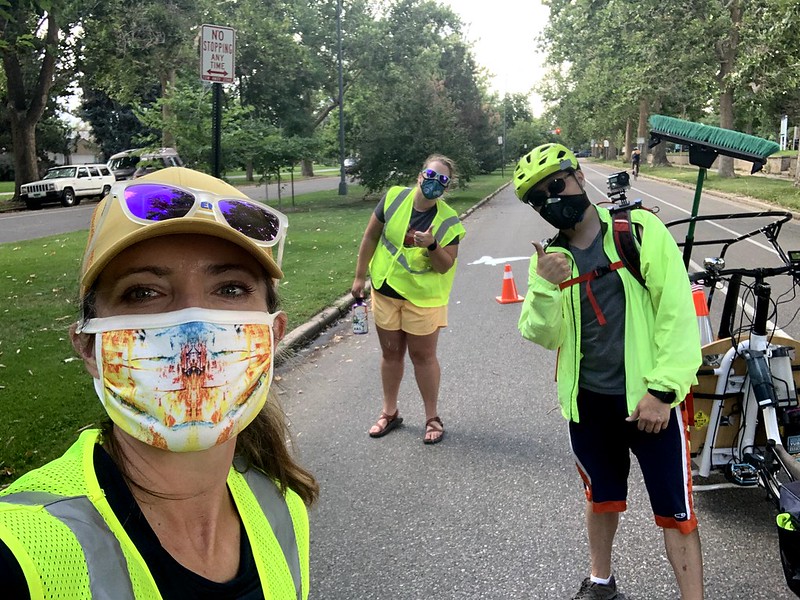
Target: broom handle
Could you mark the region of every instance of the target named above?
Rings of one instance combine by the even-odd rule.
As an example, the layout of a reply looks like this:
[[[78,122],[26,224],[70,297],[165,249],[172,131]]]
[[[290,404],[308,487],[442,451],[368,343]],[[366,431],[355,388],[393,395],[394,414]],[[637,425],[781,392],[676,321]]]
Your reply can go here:
[[[685,240],[683,258],[685,267],[688,271],[694,239],[695,221],[690,220]],[[695,194],[693,204],[691,216],[693,218],[697,216],[699,211],[699,206],[703,184],[706,173],[706,168],[699,168]]]

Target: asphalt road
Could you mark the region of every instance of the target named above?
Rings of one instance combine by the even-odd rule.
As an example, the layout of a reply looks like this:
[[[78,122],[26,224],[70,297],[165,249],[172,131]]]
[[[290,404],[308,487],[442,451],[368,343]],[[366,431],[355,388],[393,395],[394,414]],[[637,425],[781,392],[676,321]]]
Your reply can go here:
[[[369,439],[367,431],[380,412],[379,348],[374,326],[368,335],[353,336],[348,321],[341,321],[305,351],[279,368],[281,390],[301,459],[319,477],[322,500],[311,512],[311,561],[312,597],[330,600],[379,599],[569,599],[588,572],[588,551],[583,525],[584,500],[581,483],[569,452],[566,425],[558,410],[553,379],[555,355],[522,339],[516,328],[520,304],[498,305],[504,264],[511,263],[518,291],[525,293],[530,242],[548,237],[551,229],[506,189],[464,220],[468,233],[460,248],[459,265],[450,304],[449,326],[441,332],[439,353],[442,365],[441,414],[448,434],[442,444],[426,447],[422,442],[424,414],[408,360],[399,408],[406,424],[383,439]],[[703,544],[707,599],[773,600],[793,597],[785,586],[779,560],[773,510],[757,488],[702,490],[694,493]],[[638,471],[634,465],[627,512],[622,517],[613,563],[620,590],[631,600],[675,599],[679,597]],[[691,208],[692,191],[640,179],[630,195],[661,206],[663,220],[674,219]],[[590,197],[596,201],[604,197],[607,169],[588,165]],[[704,197],[703,211],[744,210],[729,201]],[[766,260],[770,253],[750,243],[742,253],[747,260]],[[786,235],[797,240],[797,225],[789,222]]]
[[[79,206],[66,208],[56,204],[45,205],[42,209],[33,211],[23,210],[12,212],[0,213],[0,243],[13,242],[66,233],[88,228],[92,213],[99,199],[84,199]],[[266,201],[280,210],[281,203],[291,203],[292,185],[291,181],[284,181],[280,187],[276,184],[256,186],[238,186],[250,198]],[[293,186],[295,194],[307,193],[325,190],[338,189],[339,177],[321,176],[294,182]]]
[[[441,413],[447,432],[444,442],[435,446],[422,445],[424,414],[409,362],[400,396],[404,427],[377,441],[366,435],[380,410],[379,349],[373,326],[368,335],[353,336],[346,320],[336,324],[307,349],[278,368],[282,401],[289,415],[300,458],[319,478],[323,495],[311,514],[311,597],[328,600],[507,599],[555,599],[571,597],[588,570],[588,552],[583,526],[583,491],[568,448],[566,426],[558,410],[553,379],[555,355],[522,339],[516,328],[520,304],[498,305],[504,264],[511,264],[520,294],[526,289],[530,242],[550,236],[550,228],[506,189],[464,220],[468,233],[460,248],[460,260],[450,305],[450,324],[439,337],[442,368]],[[793,599],[782,580],[772,508],[759,490],[738,488],[696,491],[695,500],[703,543],[708,600]],[[658,528],[654,524],[638,471],[634,466],[629,501],[617,538],[614,565],[620,589],[629,600],[678,599]],[[0,243],[86,229],[94,202],[67,209],[59,207],[0,215]],[[688,215],[693,191],[641,178],[628,195],[660,208],[665,222]],[[763,264],[778,261],[763,241],[749,240],[728,251],[729,264]],[[595,202],[605,198],[607,168],[586,164],[590,196]],[[705,193],[701,212],[719,214],[753,209]],[[696,236],[745,231],[745,222],[699,226]],[[797,302],[783,306],[777,323],[796,338],[800,333],[793,322]],[[784,227],[785,248],[800,248],[800,230],[794,220]],[[312,185],[335,190],[338,177],[296,182],[296,192]],[[245,190],[253,198],[265,198],[264,187]],[[697,249],[695,261],[714,253]],[[269,201],[274,204],[278,190],[270,188]]]

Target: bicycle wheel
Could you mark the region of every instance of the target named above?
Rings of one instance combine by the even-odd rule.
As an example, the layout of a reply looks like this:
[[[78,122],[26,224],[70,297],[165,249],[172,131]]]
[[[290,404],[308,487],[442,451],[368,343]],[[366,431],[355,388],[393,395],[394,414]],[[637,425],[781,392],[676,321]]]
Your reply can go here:
[[[782,486],[792,481],[800,480],[800,464],[786,451],[782,445],[770,442],[765,449],[765,459],[759,469],[759,479],[776,508],[780,507],[780,492]]]

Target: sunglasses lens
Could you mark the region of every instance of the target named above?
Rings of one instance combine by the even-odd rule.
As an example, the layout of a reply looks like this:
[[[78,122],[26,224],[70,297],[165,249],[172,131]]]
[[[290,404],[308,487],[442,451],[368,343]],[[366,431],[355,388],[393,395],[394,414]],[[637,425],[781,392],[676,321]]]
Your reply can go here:
[[[526,203],[537,209],[541,208],[545,203],[549,196],[546,192],[539,190],[531,189],[526,195],[524,199]]]
[[[425,169],[423,172],[423,178],[428,179],[435,179],[439,181],[442,185],[447,186],[450,181],[450,177],[446,175],[437,173],[434,169]]]
[[[274,241],[278,236],[280,229],[280,220],[278,216],[265,208],[251,203],[234,200],[221,200],[218,204],[219,208],[229,225],[241,233],[257,241],[268,242]]]
[[[195,201],[194,195],[182,190],[157,184],[139,184],[128,186],[124,191],[124,197],[127,207],[135,217],[150,221],[160,221],[186,216],[193,206]]]
[[[562,192],[563,192],[566,186],[566,180],[559,178],[552,180],[548,186],[548,191],[551,197],[556,196]]]

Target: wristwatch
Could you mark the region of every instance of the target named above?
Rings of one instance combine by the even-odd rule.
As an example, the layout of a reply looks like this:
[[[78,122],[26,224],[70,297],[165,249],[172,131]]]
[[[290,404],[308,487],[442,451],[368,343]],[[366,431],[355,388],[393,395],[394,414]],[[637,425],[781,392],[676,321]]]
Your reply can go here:
[[[664,391],[656,390],[648,388],[648,393],[663,402],[668,404],[672,404],[676,398],[676,393],[672,391]]]
[[[438,246],[438,242],[435,238],[433,242],[433,243],[427,246],[427,250],[430,252],[434,251],[437,247]]]

